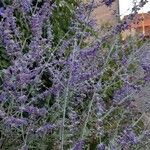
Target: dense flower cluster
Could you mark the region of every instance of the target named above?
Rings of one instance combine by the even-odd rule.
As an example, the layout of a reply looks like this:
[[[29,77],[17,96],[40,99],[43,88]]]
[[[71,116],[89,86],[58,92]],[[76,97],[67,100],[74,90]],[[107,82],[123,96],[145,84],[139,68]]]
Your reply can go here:
[[[57,45],[53,44],[54,39],[52,21],[53,10],[57,9],[57,3],[51,2],[47,0],[42,1],[40,5],[34,5],[32,0],[23,0],[19,1],[15,0],[14,2],[0,9],[0,36],[1,44],[6,51],[10,61],[10,65],[5,69],[1,70],[2,85],[0,85],[0,127],[2,138],[10,140],[9,146],[13,143],[13,138],[18,139],[14,142],[18,149],[26,150],[31,147],[50,149],[64,149],[81,150],[88,147],[92,149],[104,150],[108,147],[124,147],[131,146],[138,143],[137,136],[132,129],[123,129],[135,120],[137,120],[136,116],[130,120],[128,119],[127,123],[118,125],[118,122],[122,122],[126,115],[130,117],[133,116],[133,112],[125,109],[131,106],[134,96],[144,85],[140,81],[149,82],[150,70],[150,55],[144,48],[149,48],[149,45],[143,43],[135,49],[132,42],[126,46],[125,50],[131,49],[127,54],[120,45],[124,45],[123,41],[119,41],[117,34],[128,28],[128,22],[125,21],[115,26],[112,30],[101,37],[95,35],[97,28],[95,28],[95,21],[89,17],[96,6],[94,2],[89,5],[81,3],[75,12],[67,32]],[[133,68],[138,65],[142,66],[145,74],[144,78],[135,80],[129,80],[136,76]],[[113,1],[105,0],[105,5],[110,6]],[[115,131],[116,137],[112,137],[110,133]],[[24,18],[25,23],[21,22],[20,15]],[[138,8],[144,6],[142,0]],[[142,57],[137,56],[137,52],[140,53]],[[116,142],[112,145],[113,139]],[[7,145],[4,139],[4,145]],[[124,118],[118,117],[122,115]],[[111,130],[109,134],[107,130]],[[90,142],[94,139],[93,143]]]

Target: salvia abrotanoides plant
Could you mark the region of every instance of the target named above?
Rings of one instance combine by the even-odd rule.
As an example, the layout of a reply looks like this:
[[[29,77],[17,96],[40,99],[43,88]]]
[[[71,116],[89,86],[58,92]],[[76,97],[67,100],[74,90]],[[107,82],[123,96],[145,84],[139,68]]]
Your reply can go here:
[[[114,26],[107,32],[103,34],[99,31],[93,18],[91,20],[91,15],[94,8],[104,5],[111,8],[112,0],[107,0],[95,2],[94,0],[86,4],[81,2],[76,5],[65,33],[57,38],[56,27],[53,21],[54,13],[56,9],[68,2],[62,1],[58,2],[46,0],[36,2],[31,0],[15,0],[11,1],[3,2],[3,7],[0,8],[0,46],[5,52],[9,61],[8,66],[1,70],[0,101],[0,149],[4,150],[9,149],[14,150],[18,149],[25,150],[65,150],[69,149],[76,150],[88,149],[93,150],[106,150],[104,149],[116,150],[149,149],[149,138],[150,134],[143,121],[144,115],[149,110],[139,111],[136,106],[136,99],[143,99],[139,95],[144,89],[150,85],[150,45],[147,40],[143,40],[143,37],[130,37],[123,41],[120,36],[122,32],[130,27],[130,23],[139,10],[146,4],[147,0],[142,0],[132,9],[132,13],[124,20]],[[61,16],[63,21],[64,16]]]

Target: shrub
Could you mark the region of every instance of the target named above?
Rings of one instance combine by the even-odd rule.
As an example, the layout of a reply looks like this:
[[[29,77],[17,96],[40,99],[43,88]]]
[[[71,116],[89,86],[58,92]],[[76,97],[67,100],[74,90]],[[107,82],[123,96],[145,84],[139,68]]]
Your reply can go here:
[[[95,27],[95,21],[90,19],[90,15],[95,5],[94,1],[89,4],[80,3],[70,20],[67,33],[57,34],[53,13],[58,9],[58,4],[50,2],[46,0],[39,5],[33,5],[30,1],[24,0],[16,1],[8,1],[5,7],[1,9],[0,13],[1,17],[0,26],[0,31],[2,46],[6,52],[10,63],[6,69],[1,70],[1,76],[2,82],[0,92],[0,115],[1,149],[20,149],[24,150],[29,149],[55,149],[70,149],[74,150],[89,149],[97,149],[101,150],[106,149],[140,149],[142,145],[147,142],[149,132],[144,130],[144,125],[142,121],[143,114],[137,111],[133,105],[134,97],[143,87],[145,83],[149,83],[150,66],[149,55],[149,44],[141,39],[136,40],[132,39],[123,42],[120,38],[120,33],[127,28],[127,22],[121,22],[110,30],[106,35],[100,36]],[[135,7],[128,21],[130,21],[139,8],[143,6],[144,1]],[[136,76],[136,69],[140,66],[142,66],[144,73],[143,77]],[[106,2],[108,3],[104,3],[111,7],[111,3]]]

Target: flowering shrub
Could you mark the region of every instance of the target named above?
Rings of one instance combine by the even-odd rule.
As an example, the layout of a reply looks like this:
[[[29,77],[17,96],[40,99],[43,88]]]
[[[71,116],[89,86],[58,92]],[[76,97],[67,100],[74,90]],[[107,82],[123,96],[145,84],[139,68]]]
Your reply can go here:
[[[63,36],[59,41],[54,42],[54,32],[52,24],[52,18],[54,10],[58,7],[56,2],[45,0],[39,4],[33,5],[32,1],[24,0],[16,1],[9,1],[0,11],[1,18],[0,23],[1,46],[6,52],[10,63],[7,68],[1,70],[0,105],[0,123],[1,149],[20,149],[24,150],[31,149],[55,149],[53,150],[66,149],[78,150],[85,149],[96,149],[100,150],[111,149],[140,149],[142,145],[147,146],[144,142],[146,143],[149,136],[149,132],[145,131],[142,119],[143,115],[133,105],[135,95],[140,92],[146,83],[149,84],[150,65],[149,48],[149,44],[141,39],[131,39],[124,41],[119,38],[120,33],[127,28],[127,24],[137,12],[138,8],[143,6],[144,0],[133,9],[133,13],[129,17],[127,21],[120,23],[114,27],[105,35],[100,35],[97,31],[95,21],[90,16],[94,8],[99,6],[93,2],[89,4],[80,3],[76,9],[67,31]],[[140,65],[145,73],[141,78],[136,74],[136,70]],[[112,1],[103,1],[102,4],[111,6]]]

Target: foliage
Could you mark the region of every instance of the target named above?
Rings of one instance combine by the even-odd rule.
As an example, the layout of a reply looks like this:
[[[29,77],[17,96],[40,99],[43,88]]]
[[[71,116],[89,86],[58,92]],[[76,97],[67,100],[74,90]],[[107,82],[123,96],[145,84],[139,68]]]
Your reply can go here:
[[[70,22],[74,15],[74,11],[78,5],[79,1],[77,0],[71,0],[65,1],[57,0],[55,1],[51,1],[51,3],[53,3],[55,2],[57,6],[52,12],[53,12],[51,18],[50,17],[51,24],[53,31],[53,44],[57,45],[60,40],[69,30],[69,26]],[[17,23],[20,27],[20,29],[24,35],[22,40],[28,42],[30,39],[30,35],[31,33],[29,27],[26,22],[22,13],[18,12],[16,12],[17,17],[16,20]],[[0,50],[0,69],[5,68],[9,65],[9,60],[8,60],[3,47],[1,47]],[[32,2],[32,6],[34,9],[37,5],[37,7],[41,7],[43,3],[43,1],[39,0],[33,0]],[[12,0],[4,0],[0,2],[0,7],[2,8],[6,6],[7,5],[11,5],[13,2]],[[0,18],[1,20],[1,15]],[[63,16],[63,20],[62,18]],[[15,0],[14,2],[15,3]]]
[[[100,35],[95,25],[95,20],[89,19],[94,7],[99,7],[94,2],[87,4],[80,2],[76,8],[77,3],[60,1],[53,2],[47,0],[34,4],[27,0],[16,1],[8,1],[5,7],[1,8],[0,13],[1,18],[0,25],[1,46],[6,53],[10,63],[1,72],[0,103],[0,131],[1,149],[18,149],[25,150],[29,149],[44,150],[52,149],[56,150],[60,150],[73,149],[71,150],[94,149],[102,150],[109,149],[140,149],[143,143],[148,146],[149,131],[145,131],[142,119],[144,113],[138,111],[134,105],[135,96],[143,89],[145,83],[149,85],[150,63],[149,43],[141,38],[137,39],[131,37],[123,42],[119,34],[126,29],[132,18],[137,12],[138,9],[144,5],[145,1],[134,7],[132,14],[128,19],[129,22],[121,22],[110,29],[106,35]],[[140,66],[144,72],[143,76],[139,76],[136,71]],[[112,1],[104,1],[101,3],[111,7]],[[67,18],[60,16],[67,14]]]

